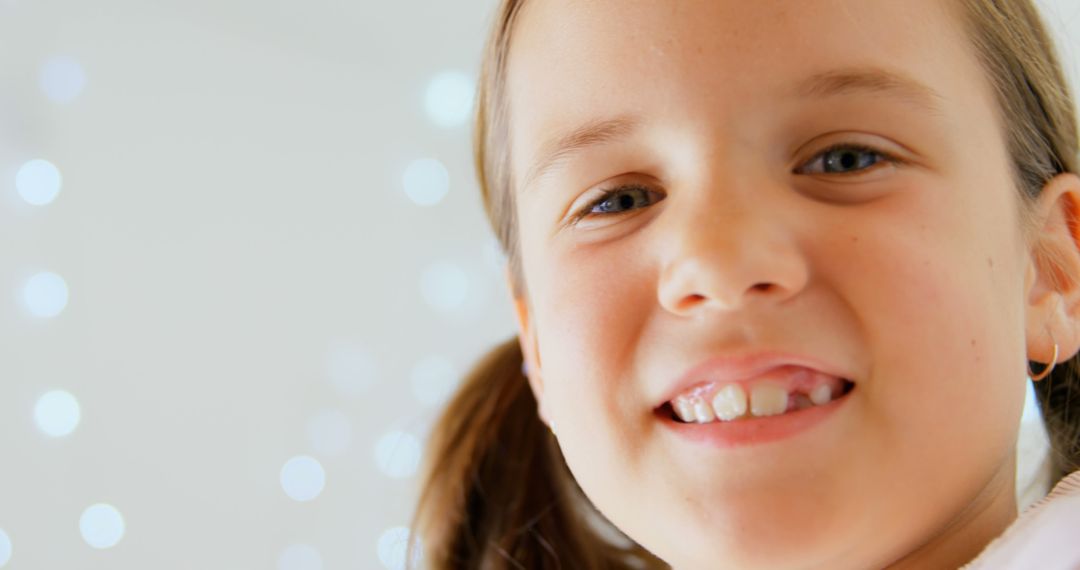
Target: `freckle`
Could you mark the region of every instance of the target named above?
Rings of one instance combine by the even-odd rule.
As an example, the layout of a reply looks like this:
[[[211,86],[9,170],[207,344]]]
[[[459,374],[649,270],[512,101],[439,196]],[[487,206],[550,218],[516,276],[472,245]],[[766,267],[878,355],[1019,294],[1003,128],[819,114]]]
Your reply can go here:
[[[993,268],[993,262],[992,258],[988,258],[988,261],[989,267]]]

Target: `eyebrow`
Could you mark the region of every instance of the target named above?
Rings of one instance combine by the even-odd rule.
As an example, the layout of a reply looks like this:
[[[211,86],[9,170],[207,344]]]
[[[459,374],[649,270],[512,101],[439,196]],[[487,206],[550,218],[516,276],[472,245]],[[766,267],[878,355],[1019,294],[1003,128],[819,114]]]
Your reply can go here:
[[[631,135],[642,123],[637,117],[624,115],[609,119],[594,120],[579,126],[549,142],[543,146],[539,154],[542,158],[529,169],[523,180],[522,188],[527,188],[536,180],[542,177],[561,163],[566,161],[574,155],[590,147],[598,146]]]
[[[914,106],[920,110],[936,115],[941,115],[942,111],[940,104],[944,101],[944,97],[932,88],[902,73],[874,67],[853,67],[831,70],[813,75],[797,83],[788,96],[799,98],[826,98],[834,96],[864,93],[887,95]]]
[[[873,67],[852,67],[831,70],[815,74],[796,83],[786,95],[791,98],[818,99],[864,93],[890,96],[929,114],[940,116],[942,112],[940,104],[944,99],[937,91],[901,73]],[[642,121],[638,116],[623,115],[612,118],[589,121],[550,141],[543,146],[538,154],[541,158],[534,163],[523,179],[522,188],[526,188],[577,154],[591,147],[602,145],[629,136],[641,126]]]

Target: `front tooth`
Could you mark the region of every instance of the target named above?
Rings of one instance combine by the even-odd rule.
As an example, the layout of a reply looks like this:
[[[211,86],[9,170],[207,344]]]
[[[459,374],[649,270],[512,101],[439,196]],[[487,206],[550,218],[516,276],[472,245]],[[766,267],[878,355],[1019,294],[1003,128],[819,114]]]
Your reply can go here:
[[[673,400],[673,406],[678,416],[683,422],[690,423],[695,422],[697,418],[692,405],[689,401],[684,398],[680,397]]]
[[[768,416],[782,414],[786,411],[788,399],[788,394],[786,389],[782,387],[769,384],[761,384],[756,386],[752,389],[750,397],[751,411],[754,416]]]
[[[832,394],[831,387],[826,384],[821,384],[813,389],[810,394],[811,401],[816,405],[822,405],[830,402],[832,398]]]
[[[716,418],[713,409],[703,400],[695,397],[693,405],[693,410],[699,423],[707,423],[712,421]]]
[[[713,410],[718,418],[724,421],[729,421],[742,416],[746,413],[747,407],[747,396],[745,390],[737,384],[728,384],[718,391],[714,397],[712,403]]]

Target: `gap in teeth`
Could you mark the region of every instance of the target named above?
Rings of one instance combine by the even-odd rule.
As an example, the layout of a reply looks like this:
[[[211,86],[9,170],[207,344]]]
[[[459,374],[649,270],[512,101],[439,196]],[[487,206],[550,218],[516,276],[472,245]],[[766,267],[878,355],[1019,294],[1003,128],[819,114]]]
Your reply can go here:
[[[677,418],[686,423],[708,423],[714,421],[732,421],[742,418],[778,415],[828,403],[844,393],[845,380],[819,375],[812,387],[803,384],[795,387],[790,393],[784,384],[766,381],[754,384],[748,392],[740,383],[728,383],[716,389],[716,385],[706,385],[697,387],[686,394],[677,397],[670,402]]]

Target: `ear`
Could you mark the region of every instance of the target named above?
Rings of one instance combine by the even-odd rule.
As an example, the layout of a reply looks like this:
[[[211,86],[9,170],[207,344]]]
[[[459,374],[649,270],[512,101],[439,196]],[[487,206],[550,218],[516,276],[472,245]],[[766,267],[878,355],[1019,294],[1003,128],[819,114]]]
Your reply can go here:
[[[1070,172],[1053,177],[1044,187],[1036,203],[1036,213],[1041,225],[1031,245],[1031,256],[1025,275],[1026,307],[1026,325],[1028,360],[1045,363],[1049,366],[1054,353],[1053,344],[1059,344],[1057,363],[1068,361],[1080,350],[1080,178]]]
[[[518,330],[518,337],[527,370],[527,377],[535,398],[539,404],[538,414],[544,423],[550,426],[551,422],[544,404],[544,386],[535,328],[531,318],[527,297],[515,291],[510,269],[508,264],[504,271],[508,289],[512,295]]]

